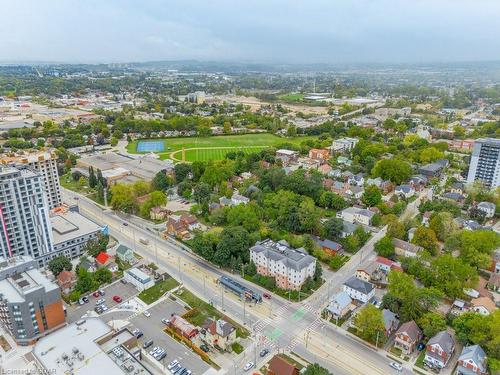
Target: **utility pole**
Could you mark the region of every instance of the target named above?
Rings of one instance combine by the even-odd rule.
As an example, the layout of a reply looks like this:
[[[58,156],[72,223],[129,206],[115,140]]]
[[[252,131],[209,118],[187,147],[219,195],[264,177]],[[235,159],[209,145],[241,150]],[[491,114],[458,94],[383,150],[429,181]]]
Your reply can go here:
[[[220,284],[219,284],[221,288],[221,305],[222,311],[225,311],[224,306],[224,290],[222,285]]]
[[[242,298],[243,304],[243,324],[246,325],[246,309],[245,298]]]
[[[179,277],[182,284],[182,280],[181,265],[181,259],[179,255],[178,258],[178,267]]]
[[[378,345],[379,335],[380,331],[378,330],[377,329],[376,343],[376,347],[378,350]]]
[[[156,263],[158,266],[158,259],[157,244],[156,240],[155,238],[154,243],[155,255]]]
[[[308,343],[310,330],[309,329],[306,331],[305,338],[305,345],[306,349],[308,347]]]
[[[104,187],[104,201],[105,207],[108,207],[107,196],[107,187]]]

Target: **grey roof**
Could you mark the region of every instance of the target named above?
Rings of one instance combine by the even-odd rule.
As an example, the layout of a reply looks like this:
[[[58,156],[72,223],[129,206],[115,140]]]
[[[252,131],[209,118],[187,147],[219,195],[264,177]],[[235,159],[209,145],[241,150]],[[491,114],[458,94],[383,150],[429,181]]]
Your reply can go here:
[[[409,185],[399,185],[401,186],[397,186],[395,189],[396,193],[398,191],[400,191],[404,193],[408,193],[412,191],[414,189]]]
[[[396,315],[396,314],[391,311],[387,309],[382,310],[383,315],[383,319],[385,328],[387,330],[395,326],[397,327],[399,324],[399,320]]]
[[[427,345],[433,345],[438,344],[441,348],[444,351],[449,354],[450,354],[454,346],[454,340],[450,333],[446,331],[441,331],[434,336],[429,340]]]
[[[435,163],[427,164],[427,165],[420,167],[419,171],[422,171],[429,172],[433,173],[441,171],[444,167],[445,165],[437,162]]]
[[[406,251],[411,252],[416,254],[417,253],[422,250],[423,250],[423,247],[407,242],[406,241],[395,238],[393,238],[392,241],[393,245],[398,248],[404,249]]]
[[[125,255],[128,251],[132,251],[131,249],[126,246],[122,244],[120,244],[116,250],[116,254]]]
[[[462,189],[464,188],[464,184],[461,182],[456,182],[451,185],[451,188],[456,189]]]
[[[445,198],[453,200],[461,200],[465,198],[462,194],[454,192],[448,192],[441,195]]]
[[[335,315],[341,315],[341,311],[351,304],[352,300],[350,296],[346,293],[346,292],[342,291],[333,296],[333,297],[327,308],[328,311]]]
[[[284,239],[277,242],[267,239],[266,240],[258,242],[250,248],[250,252],[259,253],[264,253],[265,257],[275,261],[282,261],[286,267],[292,268],[299,271],[307,267],[312,263],[316,262],[315,258],[307,254],[306,250],[303,248],[293,249]]]
[[[422,332],[414,320],[403,323],[401,326],[398,330],[396,334],[400,333],[404,333],[408,335],[412,341],[416,341],[422,334]]]
[[[342,231],[345,233],[350,234],[354,232],[357,228],[360,225],[352,223],[345,221],[343,221],[343,227]]]
[[[472,346],[464,347],[462,351],[458,360],[468,361],[471,360],[481,369],[481,373],[486,371],[485,361],[486,355],[483,349],[478,345],[474,345]],[[462,374],[467,375],[469,374],[469,372],[463,372],[464,367],[459,365],[458,367]],[[470,371],[470,374],[477,374]],[[465,369],[469,371],[471,370]]]
[[[477,206],[479,208],[484,208],[490,210],[496,210],[496,205],[490,202],[482,201],[484,202],[480,202]]]
[[[319,246],[328,248],[333,250],[338,251],[342,248],[342,245],[334,241],[327,239],[322,239],[316,238],[315,241]]]
[[[355,277],[356,276],[353,276],[345,282],[344,285],[350,288],[358,291],[366,295],[370,293],[374,288],[373,284],[364,281]]]

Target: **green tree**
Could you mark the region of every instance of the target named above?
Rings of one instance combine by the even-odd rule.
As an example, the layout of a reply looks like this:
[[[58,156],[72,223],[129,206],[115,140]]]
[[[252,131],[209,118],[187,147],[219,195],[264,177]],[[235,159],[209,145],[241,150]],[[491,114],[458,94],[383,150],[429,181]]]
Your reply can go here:
[[[382,200],[382,194],[380,190],[377,186],[373,185],[368,185],[365,189],[361,199],[364,204],[369,207],[375,206],[381,202]]]
[[[429,228],[433,230],[440,241],[444,241],[458,229],[456,225],[452,214],[448,212],[439,212],[432,215],[429,222]]]
[[[211,261],[215,252],[215,244],[209,236],[200,233],[196,234],[192,242],[192,247],[195,253],[210,261]]]
[[[400,222],[397,216],[393,214],[387,214],[383,219],[383,223],[387,224],[388,228],[387,229],[387,235],[393,238],[404,239],[406,234],[406,232],[404,224]]]
[[[331,218],[329,218],[323,225],[323,236],[328,239],[333,240],[338,240],[341,236],[343,229],[343,220],[335,217]]]
[[[151,187],[153,190],[166,191],[173,185],[173,182],[171,178],[166,175],[163,171],[159,171],[152,180]]]
[[[185,180],[192,171],[191,165],[187,163],[176,163],[174,167],[175,178],[177,183],[179,183]]]
[[[111,194],[112,196],[111,201],[111,205],[114,210],[120,210],[124,212],[130,213],[134,213],[137,209],[136,198],[135,192],[130,184],[119,183],[111,186]]]
[[[49,261],[48,266],[49,269],[56,278],[63,270],[70,271],[72,270],[72,264],[69,259],[65,256],[59,256],[54,258]]]
[[[474,231],[462,230],[458,236],[458,249],[460,252],[460,258],[469,264],[475,267],[488,268],[490,264],[493,251],[500,246],[500,235],[493,231],[489,230],[480,230]]]
[[[152,208],[161,206],[165,206],[167,202],[167,198],[164,192],[162,191],[152,191],[144,202],[140,207],[140,215],[145,218],[149,218],[150,216],[150,212]]]
[[[95,175],[93,167],[89,167],[89,174],[88,183],[90,188],[94,188],[97,184],[97,179]]]
[[[418,319],[418,324],[422,329],[423,333],[425,337],[430,338],[439,332],[445,330],[447,326],[445,318],[441,314],[434,312],[427,312]]]
[[[391,258],[394,254],[395,248],[394,244],[392,242],[392,238],[386,235],[387,236],[382,237],[379,241],[375,243],[374,248],[375,252],[379,255],[387,258]]]
[[[315,363],[314,364],[310,364],[308,365],[303,373],[303,375],[334,375],[328,371],[326,368],[320,366],[319,364]]]
[[[240,227],[227,227],[221,232],[220,241],[217,246],[217,250],[214,256],[213,260],[216,264],[223,265],[228,265],[232,257],[242,259],[244,263],[248,263],[249,255],[250,240],[248,231]]]
[[[396,158],[391,159],[383,159],[378,161],[373,168],[371,172],[374,177],[380,177],[384,179],[389,180],[394,183],[399,185],[405,181],[411,176],[412,170],[410,165],[406,161]]]
[[[360,334],[363,338],[371,342],[375,342],[378,334],[380,340],[384,337],[385,328],[383,318],[382,311],[376,307],[372,304],[368,304],[354,317],[354,323]]]
[[[192,184],[189,180],[185,180],[183,181],[177,185],[177,194],[187,199],[191,197],[192,193]]]
[[[94,276],[95,281],[99,283],[99,285],[110,283],[112,279],[112,272],[108,269],[106,267],[102,267],[98,269],[95,271]]]
[[[211,193],[212,193],[212,188],[206,183],[201,182],[194,187],[193,196],[193,197],[197,203],[201,204],[209,201]]]
[[[227,221],[230,226],[241,226],[250,232],[258,230],[261,224],[261,222],[257,211],[258,209],[256,205],[250,204],[245,205],[241,204],[236,206],[229,209],[227,213]]]
[[[432,255],[436,255],[438,248],[438,244],[436,235],[433,230],[422,225],[417,228],[412,239],[412,243],[416,244],[420,246],[429,251]]]
[[[431,267],[433,278],[433,285],[444,293],[449,297],[453,299],[463,297],[463,288],[474,288],[478,280],[477,270],[458,258],[454,258],[451,254],[446,254],[434,259],[431,263]]]

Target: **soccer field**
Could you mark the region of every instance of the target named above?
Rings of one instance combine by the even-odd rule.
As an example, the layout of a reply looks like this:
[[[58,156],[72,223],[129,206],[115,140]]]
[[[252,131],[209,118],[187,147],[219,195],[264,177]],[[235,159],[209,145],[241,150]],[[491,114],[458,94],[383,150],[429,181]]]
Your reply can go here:
[[[283,138],[267,133],[259,134],[231,135],[226,136],[196,137],[173,138],[150,140],[142,140],[130,142],[127,147],[128,153],[141,153],[142,145],[151,141],[158,142],[163,142],[164,147],[164,151],[158,152],[161,159],[165,159],[170,158],[177,161],[182,160],[182,149],[185,148],[185,160],[190,162],[198,160],[218,160],[223,159],[228,152],[237,151],[241,151],[245,153],[258,152],[268,147],[281,145],[286,143],[299,144],[303,141],[314,137]]]

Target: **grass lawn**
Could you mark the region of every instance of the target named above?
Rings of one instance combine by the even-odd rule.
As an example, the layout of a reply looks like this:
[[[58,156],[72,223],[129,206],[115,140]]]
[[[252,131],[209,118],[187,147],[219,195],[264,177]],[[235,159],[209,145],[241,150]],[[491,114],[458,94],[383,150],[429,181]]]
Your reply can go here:
[[[244,350],[243,346],[240,344],[236,342],[234,342],[231,346],[232,350],[237,354],[239,354],[243,352]]]
[[[424,362],[425,354],[425,350],[423,350],[418,357],[415,363],[415,366],[422,368],[424,368]]]
[[[302,102],[304,99],[304,94],[300,93],[288,93],[290,94],[285,94],[278,96],[278,99],[282,101],[289,102]]]
[[[276,146],[287,143],[298,145],[302,142],[308,139],[315,139],[315,137],[305,137],[285,138],[266,133],[259,134],[230,135],[224,136],[196,137],[189,137],[158,139],[154,140],[162,140],[165,144],[165,151],[159,154],[161,159],[165,159],[169,158],[172,152],[179,151],[172,156],[177,159],[182,159],[182,148],[186,148],[186,161],[205,160],[212,160],[223,159],[226,154],[231,151],[242,151],[246,153],[257,152],[267,147]],[[137,144],[140,140],[130,142],[127,146],[128,153],[137,153]]]
[[[249,275],[245,275],[244,279],[262,287],[291,301],[297,302],[302,300],[308,297],[324,283],[324,279],[321,279],[321,282],[314,286],[312,290],[308,292],[304,292],[295,290],[291,290],[291,291],[278,288],[278,287],[271,288],[267,286],[264,280],[269,279],[264,276],[257,275],[254,277]]]
[[[65,188],[82,194],[87,195],[90,193],[94,193],[94,190],[89,187],[86,178],[84,178],[85,184],[81,184],[77,181],[74,181],[71,172],[67,173],[67,174],[60,176],[60,185]]]
[[[152,287],[141,292],[138,296],[144,303],[151,304],[157,300],[167,292],[172,289],[179,285],[179,284],[174,278],[170,278],[157,283]]]
[[[189,322],[197,326],[201,326],[208,318],[224,319],[232,324],[237,328],[237,336],[240,337],[245,338],[249,336],[249,331],[242,327],[238,324],[223,314],[210,304],[205,302],[199,298],[189,291],[183,288],[181,294],[177,293],[178,298],[191,307],[191,308],[196,309],[196,314],[191,315],[186,318]]]

